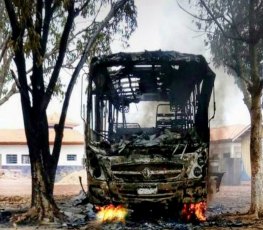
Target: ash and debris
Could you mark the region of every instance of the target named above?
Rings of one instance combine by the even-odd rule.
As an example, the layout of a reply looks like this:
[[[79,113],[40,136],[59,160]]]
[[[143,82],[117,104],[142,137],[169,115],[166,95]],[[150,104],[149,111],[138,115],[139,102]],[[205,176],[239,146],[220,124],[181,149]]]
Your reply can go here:
[[[161,130],[157,133],[150,135],[146,133],[142,133],[141,135],[133,135],[133,140],[131,140],[132,144],[135,146],[147,146],[145,147],[156,146],[161,145],[167,143],[172,143],[176,140],[180,139],[181,138],[181,134],[174,132],[172,132],[168,129],[163,129],[165,130]]]
[[[98,142],[93,142],[93,150],[97,150],[97,152],[105,154],[120,154],[127,146],[140,147],[152,147],[169,145],[176,144],[176,145],[185,144],[189,142],[192,143],[196,142],[200,143],[196,135],[193,130],[189,130],[188,132],[184,134],[177,132],[173,132],[168,129],[164,128],[161,129],[149,128],[151,130],[145,131],[139,131],[131,134],[125,133],[119,136],[114,140],[112,144],[105,140]],[[100,147],[100,151],[96,148],[96,147]]]
[[[149,211],[148,214],[146,209],[142,210],[141,213],[135,213],[138,215],[133,215],[133,210],[129,210],[129,214],[127,219],[126,219],[125,223],[105,223],[101,224],[96,221],[96,213],[95,209],[93,205],[89,203],[85,204],[85,193],[81,193],[71,201],[73,207],[69,205],[70,210],[75,207],[79,212],[79,219],[74,215],[75,219],[70,220],[68,224],[67,223],[67,228],[71,228],[83,226],[87,229],[116,230],[141,230],[145,229],[154,230],[168,230],[172,229],[193,230],[207,229],[228,228],[232,228],[234,227],[245,228],[255,222],[251,221],[242,221],[242,219],[235,219],[233,220],[224,218],[224,216],[231,213],[234,214],[240,214],[241,211],[246,209],[248,206],[249,197],[244,197],[241,203],[236,202],[232,197],[215,201],[210,204],[207,209],[207,215],[208,219],[204,222],[184,223],[163,215],[161,215],[159,210],[156,212]],[[229,186],[225,189],[223,188],[219,196],[222,196],[226,191],[230,191]],[[240,196],[235,198],[240,201]]]
[[[219,193],[218,193],[212,198],[212,202],[210,202],[206,213],[208,220],[201,223],[183,223],[167,217],[160,215],[156,215],[150,212],[146,215],[147,209],[142,210],[142,213],[135,215],[129,215],[125,223],[107,223],[101,224],[96,221],[96,212],[94,206],[88,202],[83,191],[71,199],[63,199],[58,201],[58,204],[68,217],[68,222],[60,224],[48,225],[50,227],[44,229],[78,229],[109,230],[141,230],[145,229],[154,230],[159,230],[163,229],[167,230],[174,229],[190,230],[209,229],[229,229],[234,228],[243,229],[260,224],[262,224],[252,219],[248,219],[244,220],[239,214],[247,211],[249,206],[250,192],[249,186],[222,186]],[[10,208],[4,208],[0,209],[0,228],[5,229],[13,228],[12,224],[9,221],[12,214],[21,212],[21,208],[15,209]],[[238,218],[227,218],[230,216],[235,217],[235,215],[239,216]],[[133,212],[129,210],[129,214]],[[42,229],[42,228],[38,227],[38,229]]]

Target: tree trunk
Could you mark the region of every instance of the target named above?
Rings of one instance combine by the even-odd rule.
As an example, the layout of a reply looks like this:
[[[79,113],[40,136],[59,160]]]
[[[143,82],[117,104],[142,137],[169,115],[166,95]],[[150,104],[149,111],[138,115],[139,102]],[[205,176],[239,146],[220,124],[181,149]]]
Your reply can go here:
[[[60,211],[54,200],[53,193],[56,170],[54,170],[54,160],[49,151],[49,145],[48,128],[46,116],[47,115],[43,114],[39,116],[35,116],[34,122],[30,121],[28,116],[24,117],[25,128],[28,144],[31,167],[32,186],[31,203],[31,208],[25,214],[21,215],[15,216],[12,221],[18,223],[24,223],[34,221],[39,222],[45,220],[45,221],[54,222],[56,217],[57,220],[65,221],[65,217]]]
[[[48,172],[44,169],[44,165],[42,160],[43,154],[41,150],[39,150],[33,154],[30,154],[31,165],[32,183],[31,206],[29,210],[25,213],[21,215],[17,215],[12,218],[12,222],[19,223],[38,222],[38,223],[44,220],[48,222],[53,222],[56,220],[65,221],[65,217],[56,204],[54,199],[53,194],[54,181],[49,178],[55,178],[55,175],[49,175],[54,172],[48,171]],[[39,156],[36,158],[31,156],[36,156],[35,153]]]
[[[54,184],[55,180],[56,170],[54,170],[54,157],[50,154],[49,143],[49,131],[47,118],[46,113],[41,114],[36,108],[34,116],[35,118],[34,122],[31,121],[31,131],[28,136],[30,140],[28,138],[28,143],[30,156],[31,166],[32,185],[31,204],[31,209],[37,211],[37,216],[38,220],[48,219],[53,222],[55,217],[61,219],[62,215],[59,210],[55,202],[53,195]],[[57,165],[57,161],[55,165]]]
[[[262,144],[262,114],[261,110],[262,82],[259,69],[260,65],[259,52],[260,38],[257,34],[257,15],[255,10],[257,7],[257,1],[253,0],[249,0],[249,13],[248,17],[249,25],[249,59],[251,79],[253,85],[249,89],[251,96],[251,107],[250,111],[251,123],[250,151],[251,169],[251,203],[250,212],[256,215],[256,217],[263,217],[263,167]]]
[[[42,220],[47,217],[50,221],[54,221],[54,217],[58,217],[60,213],[58,208],[54,200],[53,195],[53,188],[54,184],[53,181],[50,181],[49,176],[45,171],[42,164],[41,163],[39,158],[38,160],[34,161],[35,160],[31,161],[32,183],[31,207],[32,210],[33,208],[36,212],[38,220]],[[38,154],[41,155],[41,153]]]
[[[258,217],[263,217],[263,178],[263,167],[262,144],[262,129],[261,125],[262,123],[261,104],[261,93],[255,94],[251,95],[252,102],[250,114],[251,116],[251,135],[250,148],[251,170],[251,203],[250,212],[254,214]]]

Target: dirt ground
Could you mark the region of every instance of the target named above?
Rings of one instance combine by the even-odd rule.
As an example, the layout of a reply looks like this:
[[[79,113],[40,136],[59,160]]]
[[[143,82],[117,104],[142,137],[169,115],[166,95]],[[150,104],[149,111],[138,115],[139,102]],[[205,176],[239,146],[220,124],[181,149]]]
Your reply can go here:
[[[207,213],[208,221],[195,227],[191,226],[183,229],[248,229],[263,229],[263,221],[253,219],[252,217],[239,214],[247,212],[250,204],[250,183],[245,183],[239,186],[221,186],[219,192],[210,197],[209,204],[207,208]],[[0,211],[7,210],[12,210],[17,212],[26,210],[30,204],[31,185],[30,178],[18,176],[9,177],[5,177],[0,177]],[[63,209],[68,210],[74,209],[69,201],[80,193],[81,189],[78,177],[80,176],[85,177],[84,172],[79,172],[72,175],[69,175],[56,183],[54,193],[59,206]],[[21,229],[25,230],[42,229],[57,229],[62,227],[47,225],[42,226],[29,226],[15,227],[9,226],[8,229]],[[112,228],[101,228],[81,227],[81,229],[128,229],[120,226],[115,228],[112,225]],[[5,229],[8,227],[0,224],[0,228]],[[157,228],[160,229],[180,229],[178,228]],[[130,228],[133,229],[145,229],[145,227],[139,228]],[[155,229],[154,225],[148,229]],[[83,182],[86,182],[85,178],[83,178]],[[80,229],[79,227],[70,229]],[[75,213],[79,213],[78,209]],[[83,188],[86,188],[85,183]]]
[[[4,175],[0,175],[0,196],[29,196],[31,193],[31,179],[30,177],[26,177],[22,175],[17,173],[13,173],[5,172],[5,174]],[[64,176],[64,177],[55,183],[55,187],[54,192],[55,195],[68,195],[70,196],[78,194],[81,189],[80,183],[79,181],[79,177],[81,177],[84,188],[85,187],[87,179],[86,173],[85,170],[81,170]]]

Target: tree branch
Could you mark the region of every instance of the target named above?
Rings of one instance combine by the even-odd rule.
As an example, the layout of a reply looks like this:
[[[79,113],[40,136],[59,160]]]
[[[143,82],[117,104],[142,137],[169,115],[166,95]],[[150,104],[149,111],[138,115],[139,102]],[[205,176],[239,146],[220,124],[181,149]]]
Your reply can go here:
[[[214,22],[225,37],[228,38],[235,40],[242,41],[248,43],[249,43],[249,39],[248,39],[241,37],[238,36],[238,37],[231,35],[226,33],[221,25],[213,13],[207,5],[203,0],[200,0],[200,2],[206,10],[208,14],[209,14],[211,18]]]
[[[63,136],[64,126],[68,107],[71,94],[77,78],[79,74],[81,69],[86,61],[90,51],[92,47],[95,42],[98,35],[109,22],[115,15],[119,9],[123,7],[128,0],[120,0],[114,4],[108,14],[105,18],[100,24],[97,28],[92,36],[86,44],[86,45],[80,60],[72,75],[72,77],[70,81],[66,92],[64,101],[60,118],[58,126],[57,126],[53,150],[52,155],[54,158],[54,167],[57,165]]]
[[[7,53],[7,51],[4,56],[2,62],[3,60],[2,64],[0,78],[0,95],[1,97],[4,85],[7,81],[7,77],[10,66],[12,60],[12,56],[11,53]],[[10,54],[9,56],[7,55]]]
[[[183,7],[178,1],[178,0],[177,1],[177,3],[180,9],[184,11],[184,12],[188,14],[192,17],[201,21],[211,21],[211,19],[209,18],[203,18],[199,17],[196,15],[190,12]]]
[[[89,0],[85,2],[81,7],[76,9],[76,13],[80,13],[81,11],[85,9],[85,7],[87,7],[90,2],[90,0]]]
[[[10,72],[11,70],[11,75],[13,79],[14,80],[16,85],[20,92],[21,93],[23,94],[23,91],[25,95],[26,93],[26,91],[22,89],[22,88],[17,77],[16,76],[13,70],[11,68]],[[32,89],[28,86],[27,85],[27,90],[32,93]]]
[[[6,53],[6,52],[8,48],[8,43],[10,40],[10,35],[7,35],[7,36],[4,40],[2,45],[1,46],[0,63],[1,62]]]
[[[57,5],[54,5],[52,8],[52,0],[49,0],[45,1],[45,14],[43,26],[43,31],[41,41],[42,53],[43,56],[46,52],[47,41],[49,32],[50,24],[50,22],[52,18],[54,11]]]
[[[41,108],[42,111],[46,110],[47,107],[49,103],[55,87],[63,62],[65,54],[67,47],[69,36],[74,20],[77,14],[75,13],[74,8],[74,2],[75,1],[71,0],[71,4],[68,8],[68,15],[64,30],[61,37],[59,51],[58,57],[52,74],[42,103]]]
[[[14,7],[14,6],[11,1],[7,0],[3,0],[5,1],[6,8],[10,22],[12,30],[12,40],[15,41],[14,56],[14,60],[16,64],[17,68],[17,72],[19,73],[19,81],[21,90],[21,97],[22,107],[23,113],[27,113],[30,114],[30,107],[31,109],[30,101],[30,97],[29,97],[27,80],[26,71],[26,66],[25,59],[23,51],[23,40],[24,32],[25,30],[24,25],[19,24]]]
[[[21,90],[21,87],[19,82],[13,70],[11,68],[10,72],[11,70],[11,75],[13,79],[14,80],[16,85],[19,90]]]
[[[10,22],[12,29],[12,39],[14,40],[19,37],[20,31],[18,22],[16,14],[13,6],[12,1],[8,0],[4,0],[5,2],[6,9],[9,17]]]
[[[7,93],[5,96],[0,99],[0,105],[4,104],[7,100],[8,101],[11,96],[19,92],[16,86],[16,83],[14,82],[11,87],[11,88]]]
[[[231,26],[235,31],[239,38],[242,39],[242,36],[239,30],[238,29],[238,24],[235,19],[235,14],[234,16],[235,12],[233,11],[233,7],[231,6],[232,2],[233,1],[228,0],[228,2],[230,10],[231,15],[228,16],[230,17],[232,21],[228,23],[231,25]]]

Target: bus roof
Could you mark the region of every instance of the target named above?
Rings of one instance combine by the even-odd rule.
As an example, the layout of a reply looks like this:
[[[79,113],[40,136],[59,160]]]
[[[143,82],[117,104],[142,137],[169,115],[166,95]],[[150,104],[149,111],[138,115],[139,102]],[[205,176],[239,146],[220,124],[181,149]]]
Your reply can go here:
[[[171,98],[177,98],[179,104],[183,104],[196,85],[198,85],[204,80],[214,82],[215,75],[208,65],[205,59],[202,55],[187,54],[174,51],[151,51],[124,53],[123,52],[97,57],[92,58],[90,69],[90,80],[95,82],[96,88],[100,90],[102,95],[106,98],[112,100],[115,105],[121,102],[122,103],[128,104],[132,102],[138,102],[142,100],[155,100],[157,99],[167,101],[171,100]]]

